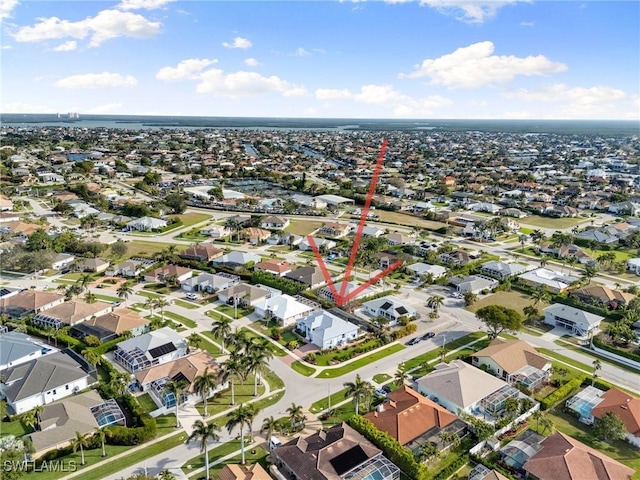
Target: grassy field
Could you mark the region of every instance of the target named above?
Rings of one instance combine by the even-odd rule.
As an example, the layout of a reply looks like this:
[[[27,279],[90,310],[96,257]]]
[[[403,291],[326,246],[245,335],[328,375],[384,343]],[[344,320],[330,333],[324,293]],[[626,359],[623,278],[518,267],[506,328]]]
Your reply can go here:
[[[198,324],[194,321],[184,316],[175,313],[170,311],[165,311],[164,314],[166,318],[169,318],[178,322],[181,323],[189,328],[196,328]]]
[[[555,229],[563,229],[572,227],[585,222],[589,222],[589,220],[584,218],[571,218],[573,217],[557,218],[545,217],[537,215],[532,215],[522,219],[519,219],[519,223],[523,225],[537,227]]]
[[[0,422],[0,436],[11,435],[19,437],[32,432],[31,428],[23,423],[22,422],[19,417],[9,422]]]
[[[488,305],[499,305],[517,310],[521,313],[523,313],[523,308],[533,303],[533,299],[529,296],[517,291],[499,291],[480,300],[466,309],[474,313],[479,309]],[[536,306],[540,311],[549,305],[546,303],[541,302]]]
[[[290,224],[285,230],[287,232],[292,234],[305,236],[311,234],[316,230],[322,227],[323,222],[314,221],[306,220],[293,220]]]
[[[206,214],[202,213],[191,212],[177,215],[171,215],[171,217],[176,217],[180,219],[182,223],[180,228],[189,227],[194,225],[208,220],[212,218],[211,215]]]
[[[386,222],[403,225],[404,226],[416,226],[434,230],[447,226],[444,223],[435,221],[427,220],[416,216],[408,215],[403,213],[380,210],[376,210],[374,213],[380,217],[380,222]]]
[[[313,413],[317,413],[327,409],[330,405],[334,406],[341,402],[345,400],[345,394],[347,390],[346,388],[333,393],[328,397],[322,399],[315,402],[310,406],[309,411]]]
[[[199,305],[189,302],[178,299],[177,299],[173,302],[177,305],[183,308],[190,309],[195,309],[199,308]]]
[[[100,294],[95,294],[96,299],[114,303],[115,302],[121,302],[123,301],[119,297]]]
[[[435,349],[412,358],[404,362],[404,367],[407,371],[418,367],[427,362],[434,360],[440,356],[440,348]],[[485,332],[473,332],[450,342],[445,344],[445,350],[450,351],[463,346],[474,341],[479,340],[487,336]]]
[[[383,373],[384,374],[380,374],[374,375],[373,379],[376,383],[381,384],[385,382],[386,382],[392,378],[391,375],[390,375]]]
[[[234,400],[236,405],[246,403],[254,399],[254,375],[248,375],[246,380],[241,384],[238,380],[234,380]],[[232,407],[231,400],[231,387],[218,393],[214,397],[207,400],[207,408],[209,416],[217,414],[225,411]],[[201,415],[204,415],[204,404],[200,401],[196,406]],[[265,389],[264,385],[258,385],[258,395],[262,395]]]
[[[595,250],[587,248],[583,248],[584,251],[590,255],[593,259],[597,259],[601,255],[607,253],[613,252],[616,256],[615,261],[627,261],[631,258],[637,257],[637,250],[630,249],[614,250],[607,251],[599,250]]]
[[[142,290],[139,291],[135,294],[151,299],[163,298],[165,296],[163,295],[146,291]]]
[[[137,257],[151,257],[155,253],[163,250],[170,245],[174,244],[166,243],[147,242],[140,240],[134,240],[126,243],[127,247],[127,252],[125,256],[126,258]]]
[[[383,349],[379,350],[372,354],[368,354],[364,357],[339,367],[326,369],[318,375],[318,378],[335,378],[344,375],[364,366],[386,357],[400,351],[404,350],[406,347],[400,344],[393,344]]]
[[[235,318],[235,310],[236,310],[234,306],[226,305],[222,305],[214,308],[215,311],[225,314],[231,318]],[[237,312],[238,318],[248,315],[252,313],[251,309],[241,307],[237,307]],[[207,314],[208,316],[212,316],[212,318],[217,318],[208,314],[212,311],[208,311]]]

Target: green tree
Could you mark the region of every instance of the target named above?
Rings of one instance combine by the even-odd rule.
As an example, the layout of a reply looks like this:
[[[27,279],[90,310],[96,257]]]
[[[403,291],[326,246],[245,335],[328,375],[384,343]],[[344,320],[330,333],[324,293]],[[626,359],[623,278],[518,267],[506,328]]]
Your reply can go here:
[[[235,409],[230,412],[227,416],[228,419],[225,426],[230,434],[238,426],[240,430],[241,450],[241,463],[243,466],[246,462],[245,460],[244,439],[244,428],[247,427],[250,433],[251,431],[253,421],[259,412],[259,409],[252,405],[246,405],[241,404]]]
[[[28,236],[25,246],[26,250],[32,252],[36,252],[49,249],[52,247],[52,239],[44,229],[40,228],[35,230],[32,234]]]
[[[85,302],[90,304],[94,303],[98,300],[97,295],[91,292],[87,292],[84,296],[84,300]]]
[[[117,290],[117,294],[119,298],[124,300],[125,302],[125,307],[127,301],[129,297],[133,292],[133,288],[129,283],[125,282],[120,285]]]
[[[87,434],[83,434],[77,430],[75,433],[75,438],[71,442],[71,446],[74,453],[80,448],[81,454],[81,465],[85,465],[84,449],[88,444],[88,438],[89,438]]]
[[[186,392],[189,385],[186,381],[182,381],[168,380],[164,387],[165,391],[174,395],[175,399],[175,408],[176,424],[176,428],[180,428],[179,415],[179,407],[182,395]]]
[[[591,430],[592,434],[599,439],[607,442],[615,440],[620,440],[624,439],[627,433],[626,427],[619,415],[614,412],[607,412],[598,419],[597,417]]]
[[[160,309],[161,313],[161,319],[163,324],[165,323],[165,319],[164,310],[166,307],[170,305],[168,301],[161,297],[155,299],[155,308],[156,308]]]
[[[293,430],[300,429],[304,428],[304,422],[306,421],[306,417],[303,412],[303,407],[292,402],[291,406],[286,409],[290,423],[291,429]]]
[[[43,410],[43,406],[37,406],[32,409],[26,412],[21,415],[21,421],[26,425],[33,429],[35,432],[40,421],[40,416]]]
[[[514,332],[520,330],[523,325],[523,318],[520,313],[513,309],[499,305],[489,305],[476,311],[476,317],[483,322],[484,322],[488,329],[488,334],[491,339],[496,338],[501,332],[505,330]]]
[[[196,420],[193,425],[193,429],[191,434],[187,440],[187,444],[194,440],[200,442],[200,452],[204,453],[205,461],[205,478],[208,480],[210,477],[210,473],[208,453],[208,447],[209,441],[215,442],[219,441],[220,437],[218,433],[221,430],[219,426],[214,423],[208,424],[200,420]]]
[[[427,307],[431,308],[437,317],[438,315],[439,308],[444,304],[444,298],[438,295],[431,295],[427,300]]]
[[[280,427],[280,422],[271,416],[264,419],[262,425],[261,429],[261,433],[265,433],[266,438],[269,450],[271,450],[271,444],[270,440],[274,433],[279,431]]]
[[[478,295],[470,291],[463,292],[463,296],[464,302],[466,306],[470,306],[474,305],[477,301],[478,299]]]
[[[227,317],[221,316],[213,322],[213,326],[211,331],[213,335],[221,340],[221,345],[223,353],[225,350],[225,338],[231,334],[232,330],[231,323],[232,325],[233,320]]]
[[[195,378],[193,383],[194,389],[202,398],[204,405],[204,415],[205,419],[208,415],[207,406],[207,400],[213,389],[217,386],[218,381],[218,377],[215,373],[209,372],[209,367],[206,367],[204,372],[199,376]]]
[[[201,336],[196,332],[192,332],[187,338],[188,347],[191,348],[198,349],[203,340]]]
[[[187,206],[185,196],[175,193],[171,193],[164,198],[164,203],[171,209],[173,214],[181,214],[185,211]]]
[[[592,378],[592,382],[591,383],[593,387],[593,384],[594,386],[595,380],[598,376],[597,372],[601,370],[602,369],[602,365],[600,360],[599,359],[595,359],[592,363],[593,369]]]
[[[534,307],[538,305],[540,303],[547,303],[551,300],[551,296],[547,290],[541,287],[539,288],[538,288],[532,293],[532,297],[534,301],[533,305]]]
[[[245,367],[242,357],[233,352],[221,366],[221,377],[223,382],[229,382],[231,391],[231,405],[235,405],[234,386],[234,381],[236,378],[240,378]]]
[[[88,285],[93,281],[93,275],[90,273],[84,273],[77,279],[76,284],[80,286],[83,292],[84,291],[88,289]]]
[[[421,447],[419,454],[419,461],[428,463],[440,457],[441,452],[437,445],[431,442],[427,442]]]
[[[251,347],[246,353],[246,369],[254,375],[254,396],[258,396],[258,380],[262,378],[263,375],[269,371],[269,361],[274,357],[272,352],[265,343],[260,343],[254,342]]]
[[[128,249],[128,245],[124,242],[121,240],[117,241],[111,245],[111,254],[116,258],[120,258],[124,257],[127,253]]]
[[[106,435],[105,431],[101,428],[100,427],[96,427],[93,434],[98,437],[101,443],[102,453],[102,457],[107,457],[105,441],[106,443]]]
[[[361,402],[367,400],[372,395],[373,387],[370,382],[362,380],[359,374],[357,374],[354,382],[346,382],[342,385],[346,388],[345,394],[345,398],[353,397],[353,400],[355,404],[355,412],[357,416],[359,413],[359,407]]]
[[[403,364],[399,366],[394,375],[394,384],[398,387],[400,387],[405,386],[407,381],[410,377]]]

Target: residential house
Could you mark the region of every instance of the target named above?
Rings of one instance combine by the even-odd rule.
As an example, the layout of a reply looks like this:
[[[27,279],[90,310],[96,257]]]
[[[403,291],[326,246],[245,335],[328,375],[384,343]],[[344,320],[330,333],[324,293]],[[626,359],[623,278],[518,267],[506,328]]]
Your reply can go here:
[[[271,237],[271,231],[260,228],[254,227],[243,228],[239,233],[240,237],[248,241],[253,245],[256,245],[264,242]]]
[[[362,306],[364,313],[372,317],[382,317],[388,320],[390,326],[396,325],[401,317],[405,317],[409,320],[417,318],[417,313],[416,309],[407,304],[407,302],[395,296],[385,296],[365,302]]]
[[[312,236],[313,242],[317,248],[321,251],[328,251],[336,247],[337,243],[335,241],[323,238],[318,238]],[[297,245],[299,250],[306,251],[312,251],[313,249],[312,245],[307,237],[303,237]]]
[[[314,200],[324,202],[328,206],[332,206],[336,207],[344,205],[355,205],[355,200],[348,198],[332,194],[324,194],[326,195],[321,195],[314,197]],[[319,206],[315,208],[320,208]]]
[[[274,259],[269,259],[255,264],[254,269],[266,272],[280,277],[284,276],[292,271],[293,265],[285,261],[278,260]]]
[[[447,271],[445,267],[438,265],[434,265],[423,263],[416,263],[407,266],[406,269],[410,271],[414,274],[419,277],[427,276],[431,275],[434,280],[442,277],[446,275]]]
[[[0,385],[0,392],[6,399],[9,412],[13,414],[21,414],[35,407],[48,404],[78,392],[96,383],[96,378],[91,374],[94,370],[76,354],[70,350],[66,350],[46,355],[2,371],[2,381]]]
[[[352,230],[352,226],[349,224],[345,224],[334,222],[329,222],[331,223],[326,223],[320,228],[319,233],[325,235],[336,238],[341,238],[349,234]]]
[[[25,334],[14,331],[0,333],[0,371],[28,362],[55,351],[45,343],[41,343]]]
[[[79,271],[84,272],[100,273],[105,272],[109,267],[111,263],[107,260],[96,258],[87,258],[83,259],[78,259],[75,265],[75,269]]]
[[[121,408],[114,399],[103,400],[95,389],[86,392],[68,397],[61,400],[44,406],[39,416],[38,429],[28,435],[35,451],[30,455],[32,459],[40,458],[47,452],[68,447],[78,431],[83,435],[92,434],[97,428],[112,425],[118,425],[125,426],[126,420]]]
[[[128,221],[125,225],[128,230],[147,231],[151,231],[167,227],[168,223],[167,221],[162,219],[151,217],[143,217]]]
[[[164,327],[118,343],[113,358],[118,363],[131,373],[135,373],[151,366],[158,365],[174,360],[185,355],[187,351],[187,343],[184,337],[180,335],[169,327]]]
[[[176,402],[175,395],[165,389],[167,382],[171,380],[180,380],[187,383],[188,387],[181,402],[188,402],[195,403],[202,400],[202,396],[194,389],[193,383],[195,378],[203,374],[206,369],[212,374],[220,376],[220,367],[215,358],[205,351],[199,351],[194,353],[177,358],[159,365],[155,365],[135,372],[134,376],[138,387],[143,391],[148,393],[159,408],[166,407],[174,407]],[[211,396],[223,389],[228,387],[228,382],[223,382],[219,379],[215,387],[211,389],[207,397]]]
[[[634,470],[598,451],[561,432],[556,432],[543,440],[540,445],[541,449],[524,464],[523,469],[532,480],[628,480],[634,474]]]
[[[365,225],[363,228],[362,232],[362,236],[365,237],[370,237],[377,238],[384,234],[385,232],[384,230],[374,226]]]
[[[602,394],[601,401],[596,404],[591,411],[591,415],[594,419],[598,419],[607,413],[612,412],[619,416],[625,426],[627,432],[626,436],[626,440],[635,446],[640,448],[640,398],[634,396],[617,388],[613,387]]]
[[[386,235],[385,237],[390,247],[394,246],[403,245],[413,245],[416,241],[415,236],[406,235],[395,232]]]
[[[499,261],[489,261],[482,264],[480,268],[483,274],[502,280],[505,280],[527,271],[531,268],[528,264],[518,263],[510,263]]]
[[[470,292],[471,293],[478,294],[484,291],[489,291],[498,286],[499,282],[492,278],[479,275],[473,275],[463,276],[460,275],[449,278],[449,284],[454,286],[457,292],[464,293]]]
[[[252,464],[225,464],[221,470],[217,474],[219,480],[272,480],[272,478],[266,470],[262,467],[260,463],[256,463]]]
[[[400,261],[402,263],[399,256],[394,253],[388,252],[378,252],[373,255],[373,259],[377,260],[378,265],[378,269],[383,270],[395,264]]]
[[[195,245],[179,252],[178,256],[184,259],[207,263],[215,259],[224,255],[224,250],[211,245],[199,244],[200,245]]]
[[[72,326],[78,323],[81,323],[91,318],[110,312],[113,308],[113,303],[99,302],[89,303],[78,300],[72,300],[57,305],[37,314],[32,320],[35,323],[44,327],[50,327],[57,330],[65,326]]]
[[[616,203],[609,205],[607,212],[620,215],[627,215],[635,217],[640,214],[640,204],[634,202],[628,201],[623,201],[625,202]]]
[[[635,273],[636,275],[640,275],[640,258],[630,258],[627,263],[627,267],[629,271]]]
[[[573,283],[579,281],[579,278],[567,275],[545,268],[540,268],[518,275],[518,281],[523,284],[536,288],[542,288],[552,293],[559,293],[565,290]]]
[[[473,415],[480,415],[488,421],[498,416],[503,409],[508,398],[518,398],[522,395],[518,389],[499,379],[461,360],[454,360],[449,363],[441,363],[435,366],[433,371],[417,380],[418,391],[451,412],[456,413],[460,410]]]
[[[294,280],[301,283],[312,289],[318,288],[326,283],[324,276],[320,268],[316,266],[304,266],[296,269],[284,275],[286,278]]]
[[[377,293],[372,287],[365,287],[354,282],[347,282],[343,297],[349,296],[352,292],[356,293],[353,298],[362,298]],[[335,303],[335,298],[333,290],[330,286],[325,286],[317,291],[318,296]],[[341,294],[344,281],[341,281],[334,283],[333,287],[338,295]]]
[[[237,251],[232,251],[232,252],[217,258],[212,261],[213,266],[223,266],[229,268],[237,268],[242,267],[252,262],[254,264],[262,261],[262,257],[258,255],[250,253]]]
[[[144,271],[147,265],[141,262],[133,260],[128,260],[112,266],[109,270],[105,270],[105,275],[110,276],[121,276],[129,278],[137,277],[139,275]]]
[[[14,207],[13,201],[6,196],[4,195],[0,195],[0,211],[3,212],[8,211],[12,211]]]
[[[514,218],[523,218],[527,217],[527,213],[523,211],[516,208],[506,208],[499,211],[499,215],[501,215]]]
[[[597,315],[567,305],[555,303],[544,309],[545,316],[544,323],[555,327],[561,327],[568,330],[575,336],[582,337],[586,337],[597,332],[599,328],[600,324],[604,317]]]
[[[3,211],[1,212],[0,213],[0,223],[16,222],[20,222],[20,217],[19,213],[15,212],[9,212]]]
[[[71,334],[79,338],[83,338],[89,335],[93,335],[99,338],[103,342],[110,340],[129,331],[131,336],[135,337],[148,332],[150,327],[150,321],[135,311],[125,307],[121,307],[100,315],[94,316],[83,322],[75,325],[71,329]]]
[[[231,234],[231,230],[225,226],[216,224],[212,224],[202,228],[199,233],[210,237],[215,240],[219,240],[229,236]]]
[[[65,301],[65,296],[57,293],[34,290],[28,289],[13,294],[0,297],[0,314],[6,315],[13,318],[20,318],[32,314],[36,314],[60,304]]]
[[[549,380],[551,373],[551,361],[537,352],[534,347],[522,340],[507,340],[500,338],[496,338],[485,348],[471,355],[472,365],[486,368],[496,376],[514,385],[520,385],[528,389],[533,390],[543,385]]]
[[[278,216],[268,216],[262,219],[260,224],[260,228],[270,230],[283,230],[290,225],[290,219]]]
[[[76,258],[74,255],[63,253],[58,253],[54,258],[50,267],[54,270],[61,270],[72,265],[75,262]]]
[[[272,292],[268,289],[243,283],[239,283],[218,292],[218,299],[222,302],[229,304],[234,304],[237,300],[237,304],[244,307],[249,306],[256,306],[261,300],[272,297]]]
[[[607,245],[613,245],[619,243],[619,238],[606,232],[603,232],[597,229],[589,229],[578,233],[574,238],[585,241],[591,241]]]
[[[302,297],[294,297],[284,294],[260,299],[255,305],[255,312],[258,316],[267,320],[277,320],[281,326],[286,327],[293,325],[297,319],[307,316],[312,312],[320,308],[320,305]]]
[[[572,291],[571,295],[586,303],[599,305],[603,305],[609,308],[614,309],[627,304],[636,297],[635,295],[619,290],[600,285],[588,285],[588,286]]]
[[[344,422],[325,430],[321,430],[316,433],[304,438],[296,437],[284,444],[273,450],[272,455],[280,472],[280,478],[312,480],[347,480],[363,478],[370,478],[378,480],[400,480],[400,469],[384,456],[381,451],[368,440],[349,426]]]
[[[407,386],[403,386],[388,394],[385,400],[377,406],[375,410],[364,415],[366,419],[372,422],[378,430],[385,432],[395,439],[402,445],[411,450],[420,450],[417,444],[434,440],[439,444],[438,433],[445,431],[465,432],[465,424],[453,414],[434,402]]]
[[[198,291],[212,293],[226,289],[241,282],[239,276],[222,272],[213,274],[204,272],[196,276],[181,282],[181,289],[188,292],[193,292]]]
[[[306,317],[296,320],[296,329],[310,342],[322,349],[327,349],[344,345],[358,338],[359,334],[359,327],[325,310],[319,310]]]
[[[439,257],[440,261],[449,264],[459,265],[463,265],[467,264],[473,260],[469,252],[459,249],[451,252],[440,254]]]
[[[145,274],[144,279],[146,282],[159,283],[166,282],[171,279],[175,279],[178,284],[192,277],[193,273],[192,269],[171,264],[156,268],[152,271]]]

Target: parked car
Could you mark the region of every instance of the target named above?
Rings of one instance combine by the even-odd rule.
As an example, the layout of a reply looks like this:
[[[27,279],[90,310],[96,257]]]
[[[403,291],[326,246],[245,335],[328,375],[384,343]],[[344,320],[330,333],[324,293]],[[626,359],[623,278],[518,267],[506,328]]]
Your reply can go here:
[[[428,332],[422,336],[422,339],[425,340],[432,338],[436,335],[435,334],[434,332]]]
[[[196,300],[198,299],[198,295],[194,293],[187,293],[186,296],[187,299],[190,300]]]
[[[407,342],[407,345],[414,345],[420,342],[421,340],[421,338],[419,337],[415,337]]]
[[[385,397],[387,396],[387,392],[381,388],[376,390],[375,391],[375,395],[381,397]]]
[[[392,390],[392,388],[388,385],[384,385],[380,388],[387,393],[390,393]]]

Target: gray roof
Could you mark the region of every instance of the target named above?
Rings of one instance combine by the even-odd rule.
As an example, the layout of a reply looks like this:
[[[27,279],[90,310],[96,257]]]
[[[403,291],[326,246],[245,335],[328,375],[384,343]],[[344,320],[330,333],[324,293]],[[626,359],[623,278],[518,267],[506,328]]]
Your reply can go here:
[[[31,354],[36,353],[42,350],[43,346],[37,345],[32,338],[25,334],[16,332],[9,332],[0,334],[0,365],[8,365]]]
[[[507,276],[516,275],[526,271],[530,268],[526,265],[517,263],[509,263],[498,261],[489,261],[482,264],[481,267],[484,270],[488,270],[494,272],[498,272],[502,275]]]
[[[78,380],[89,375],[75,359],[66,352],[62,351],[41,357],[35,360],[7,369],[3,373],[6,379],[4,391],[7,397],[13,403],[43,392],[49,391]]]
[[[554,316],[573,321],[578,324],[589,325],[589,326],[598,324],[605,318],[567,305],[556,303],[544,309],[545,313],[550,313]]]
[[[320,268],[312,266],[305,266],[292,271],[285,274],[285,277],[303,283],[308,286],[324,283],[325,281],[324,277]]]
[[[186,339],[169,327],[164,327],[139,336],[131,338],[122,342],[118,343],[117,348],[128,352],[138,347],[142,352],[146,352],[152,349],[172,342],[177,348],[186,348]]]
[[[256,263],[262,261],[262,257],[255,254],[237,251],[234,251],[222,256],[212,260],[212,263],[217,264],[232,264],[243,265],[247,263],[252,261]]]

